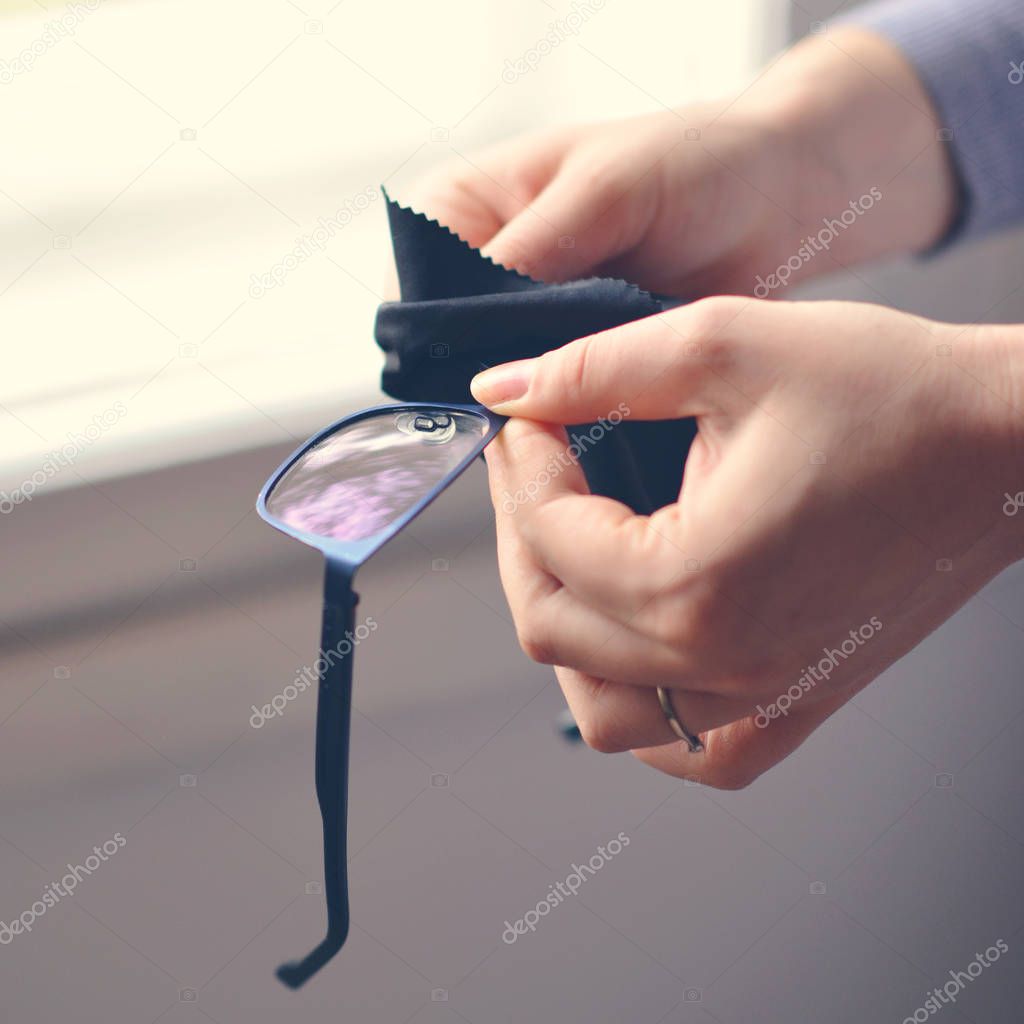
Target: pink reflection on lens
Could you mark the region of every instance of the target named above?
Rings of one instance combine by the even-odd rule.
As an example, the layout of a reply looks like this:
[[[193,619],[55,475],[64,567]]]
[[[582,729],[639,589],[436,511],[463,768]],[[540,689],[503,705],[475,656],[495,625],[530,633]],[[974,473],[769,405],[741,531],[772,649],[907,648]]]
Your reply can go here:
[[[268,511],[293,528],[312,535],[343,541],[357,541],[379,534],[428,495],[463,461],[487,430],[487,420],[473,413],[440,414],[452,426],[445,432],[421,432],[400,427],[401,417],[389,411],[345,426],[302,456],[284,475],[267,498]]]
[[[292,503],[282,517],[293,527],[318,536],[350,541],[366,538],[386,528],[399,514],[412,506],[426,491],[420,474],[401,467],[385,468],[371,476],[329,484],[320,491],[310,490]]]

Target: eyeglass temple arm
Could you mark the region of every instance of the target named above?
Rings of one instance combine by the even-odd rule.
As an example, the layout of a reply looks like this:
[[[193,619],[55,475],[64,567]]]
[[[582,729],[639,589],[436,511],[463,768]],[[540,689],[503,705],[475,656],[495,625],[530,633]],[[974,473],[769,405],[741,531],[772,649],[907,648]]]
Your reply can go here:
[[[347,808],[351,699],[353,674],[355,614],[359,596],[352,589],[353,567],[328,557],[325,575],[320,664],[324,666],[319,679],[316,738],[315,785],[323,822],[325,894],[327,909],[327,933],[323,941],[302,960],[283,964],[277,970],[278,979],[291,988],[299,988],[343,947],[349,931],[349,907],[347,873]]]

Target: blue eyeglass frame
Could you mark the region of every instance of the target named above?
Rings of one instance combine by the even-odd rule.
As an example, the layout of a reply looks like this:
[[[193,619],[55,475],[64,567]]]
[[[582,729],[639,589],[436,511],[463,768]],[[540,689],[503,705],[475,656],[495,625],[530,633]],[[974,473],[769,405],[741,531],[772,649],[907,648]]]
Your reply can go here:
[[[362,564],[418,515],[464,472],[497,434],[508,419],[478,404],[408,402],[374,406],[346,416],[313,435],[289,456],[268,479],[258,497],[256,507],[261,518],[282,532],[322,551],[327,559],[347,568],[351,577]],[[377,415],[409,411],[425,412],[430,410],[476,414],[488,420],[488,429],[473,450],[436,486],[408,510],[381,531],[359,541],[344,541],[321,537],[298,529],[276,518],[267,508],[267,498],[286,473],[312,448],[344,427]]]
[[[340,419],[311,437],[284,461],[263,486],[255,508],[268,524],[293,538],[322,551],[326,562],[319,664],[326,666],[319,675],[316,739],[316,792],[324,824],[324,862],[327,932],[320,944],[302,960],[281,965],[276,976],[292,989],[300,987],[342,948],[348,935],[350,919],[347,882],[347,808],[349,745],[354,646],[349,640],[350,653],[332,661],[326,653],[336,651],[355,629],[355,610],[359,599],[353,588],[354,575],[362,564],[413,520],[471,465],[504,426],[506,418],[476,404],[414,402],[374,406]],[[317,536],[287,524],[269,512],[266,501],[282,478],[310,449],[345,427],[379,414],[428,411],[473,413],[484,418],[489,426],[472,450],[432,489],[385,528],[359,541],[345,541]]]

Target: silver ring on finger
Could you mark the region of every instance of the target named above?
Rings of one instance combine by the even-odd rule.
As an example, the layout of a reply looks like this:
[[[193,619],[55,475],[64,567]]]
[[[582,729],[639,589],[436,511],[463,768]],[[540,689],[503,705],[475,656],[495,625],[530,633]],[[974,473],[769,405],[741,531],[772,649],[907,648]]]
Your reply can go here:
[[[657,687],[657,694],[661,708],[670,727],[678,738],[687,745],[690,753],[701,753],[705,750],[704,745],[698,734],[690,733],[683,724],[676,713],[672,701],[670,692],[662,687]]]

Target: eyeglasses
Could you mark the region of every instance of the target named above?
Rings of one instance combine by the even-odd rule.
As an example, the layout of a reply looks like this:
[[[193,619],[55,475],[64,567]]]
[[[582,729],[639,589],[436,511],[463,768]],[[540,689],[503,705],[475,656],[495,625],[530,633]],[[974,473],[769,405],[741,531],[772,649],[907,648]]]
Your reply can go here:
[[[323,552],[326,560],[316,729],[315,786],[322,817],[327,927],[325,939],[302,960],[281,965],[276,972],[280,980],[293,989],[301,986],[342,948],[349,931],[346,840],[349,743],[356,595],[353,589],[354,574],[365,561],[412,520],[471,464],[503,426],[506,419],[476,405],[410,403],[370,408],[342,419],[314,436],[287,459],[264,486],[257,503],[258,513],[273,527]]]

